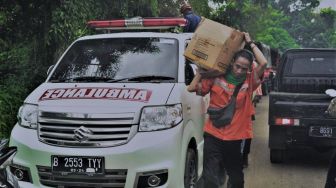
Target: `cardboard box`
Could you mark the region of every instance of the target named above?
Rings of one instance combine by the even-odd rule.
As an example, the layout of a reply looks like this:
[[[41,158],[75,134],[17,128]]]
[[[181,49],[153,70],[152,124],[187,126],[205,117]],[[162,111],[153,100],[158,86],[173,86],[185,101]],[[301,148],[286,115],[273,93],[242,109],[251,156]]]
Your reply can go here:
[[[204,18],[202,19],[185,51],[184,56],[199,66],[206,69],[211,70],[216,70],[224,73],[229,66],[232,60],[233,56],[238,50],[242,49],[245,43],[244,40],[244,34],[239,31],[211,20]]]

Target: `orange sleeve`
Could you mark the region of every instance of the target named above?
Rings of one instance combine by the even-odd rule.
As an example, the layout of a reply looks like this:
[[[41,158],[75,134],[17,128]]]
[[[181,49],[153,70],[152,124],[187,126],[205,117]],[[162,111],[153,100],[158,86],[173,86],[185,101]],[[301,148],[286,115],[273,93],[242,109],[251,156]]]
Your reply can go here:
[[[212,79],[202,79],[201,82],[199,82],[196,86],[196,94],[202,96],[204,96],[209,93],[214,82],[214,78],[210,78]]]

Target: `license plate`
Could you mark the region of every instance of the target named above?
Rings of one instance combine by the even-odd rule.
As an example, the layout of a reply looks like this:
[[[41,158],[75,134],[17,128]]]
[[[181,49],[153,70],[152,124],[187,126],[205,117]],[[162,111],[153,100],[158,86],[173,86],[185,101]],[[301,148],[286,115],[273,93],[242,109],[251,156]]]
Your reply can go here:
[[[81,174],[84,173],[96,174],[100,174],[104,173],[104,158],[102,157],[91,157],[71,156],[51,156],[52,172],[67,173]]]
[[[315,137],[321,137],[332,138],[336,138],[336,128],[323,126],[311,126],[310,128],[309,135]]]

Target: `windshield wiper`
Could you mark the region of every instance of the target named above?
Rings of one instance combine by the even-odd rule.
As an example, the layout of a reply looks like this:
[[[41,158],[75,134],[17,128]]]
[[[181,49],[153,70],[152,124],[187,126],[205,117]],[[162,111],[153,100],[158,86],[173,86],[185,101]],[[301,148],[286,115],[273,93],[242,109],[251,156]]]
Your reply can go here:
[[[159,82],[163,80],[175,80],[175,78],[167,76],[151,75],[142,75],[138,76],[130,77],[117,79],[106,81],[110,83],[124,81],[144,81]]]
[[[114,79],[112,79],[108,77],[89,76],[82,76],[80,77],[68,78],[64,79],[60,79],[50,80],[50,82],[57,82],[74,81],[85,81],[92,82],[99,81],[103,81],[105,82],[113,80]]]

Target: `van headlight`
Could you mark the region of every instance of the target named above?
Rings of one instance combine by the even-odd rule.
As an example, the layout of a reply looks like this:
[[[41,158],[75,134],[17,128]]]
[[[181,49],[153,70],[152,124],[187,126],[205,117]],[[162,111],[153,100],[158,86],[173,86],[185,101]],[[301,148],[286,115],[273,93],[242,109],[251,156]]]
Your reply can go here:
[[[144,107],[141,114],[139,127],[139,131],[153,131],[167,129],[171,128],[179,124],[182,120],[182,105],[180,104],[176,104],[174,105],[160,106],[156,106]]]
[[[37,105],[27,104],[23,104],[20,108],[17,115],[18,119],[18,124],[23,127],[27,128],[36,129],[37,127],[37,118],[38,112]]]

